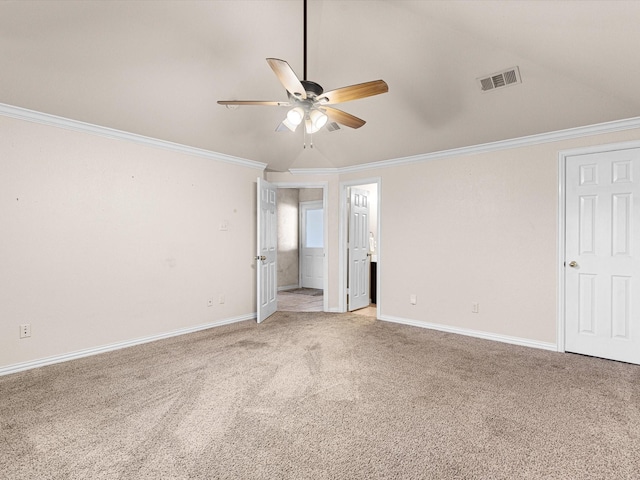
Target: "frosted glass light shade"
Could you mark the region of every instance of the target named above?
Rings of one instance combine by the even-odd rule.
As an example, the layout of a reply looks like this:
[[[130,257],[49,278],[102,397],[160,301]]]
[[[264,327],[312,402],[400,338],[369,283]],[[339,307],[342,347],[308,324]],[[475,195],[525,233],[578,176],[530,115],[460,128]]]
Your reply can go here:
[[[327,122],[328,118],[327,115],[318,110],[312,110],[306,120],[305,124],[306,132],[309,134],[315,133],[321,129]]]
[[[304,112],[302,108],[300,107],[296,107],[292,109],[287,113],[287,119],[291,124],[296,126],[300,124],[304,118]]]
[[[287,117],[282,123],[283,125],[287,127],[290,131],[295,132],[295,129],[296,131],[298,125],[296,124],[292,124]]]
[[[314,110],[310,112],[310,118],[313,125],[316,131],[322,128],[326,124],[328,119],[327,115],[318,110]]]

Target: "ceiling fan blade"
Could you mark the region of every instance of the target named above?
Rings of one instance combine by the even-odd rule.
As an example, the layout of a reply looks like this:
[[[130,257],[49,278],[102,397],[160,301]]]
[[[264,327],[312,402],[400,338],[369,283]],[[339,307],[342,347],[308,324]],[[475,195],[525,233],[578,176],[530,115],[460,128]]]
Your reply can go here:
[[[388,85],[382,80],[377,80],[375,81],[367,82],[340,88],[322,94],[319,98],[320,104],[331,104],[340,103],[363,98],[388,92]]]
[[[267,61],[277,76],[279,80],[286,90],[295,97],[301,99],[306,99],[307,97],[305,89],[293,70],[286,61],[274,58],[266,58]]]
[[[325,112],[331,121],[356,129],[362,127],[366,123],[364,120],[338,109],[330,107],[321,107]]]
[[[251,105],[272,106],[290,106],[289,102],[269,101],[239,101],[234,100],[230,101],[218,101],[217,103],[221,105]]]

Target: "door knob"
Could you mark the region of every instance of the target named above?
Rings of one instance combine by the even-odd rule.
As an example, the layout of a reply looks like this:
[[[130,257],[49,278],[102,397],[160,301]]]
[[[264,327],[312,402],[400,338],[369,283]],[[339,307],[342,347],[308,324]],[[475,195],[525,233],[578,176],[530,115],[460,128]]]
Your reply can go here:
[[[570,267],[575,268],[578,266],[577,262],[575,261],[571,261],[569,264]]]
[[[266,260],[266,256],[255,256],[255,260],[259,260],[264,261]]]

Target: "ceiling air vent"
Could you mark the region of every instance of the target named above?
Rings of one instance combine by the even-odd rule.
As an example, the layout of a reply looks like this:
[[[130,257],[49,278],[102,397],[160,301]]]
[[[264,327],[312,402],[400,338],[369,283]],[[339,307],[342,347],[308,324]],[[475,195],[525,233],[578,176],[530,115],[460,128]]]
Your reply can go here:
[[[518,67],[514,67],[506,70],[483,77],[477,79],[480,85],[482,92],[485,92],[521,83],[520,73]]]

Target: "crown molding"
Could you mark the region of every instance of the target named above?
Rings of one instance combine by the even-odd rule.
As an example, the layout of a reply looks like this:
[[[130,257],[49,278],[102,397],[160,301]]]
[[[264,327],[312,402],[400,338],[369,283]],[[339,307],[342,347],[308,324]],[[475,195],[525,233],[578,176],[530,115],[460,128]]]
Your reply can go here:
[[[341,169],[333,167],[331,168],[293,168],[289,169],[289,172],[294,175],[308,175],[306,174],[315,175],[334,175],[340,173]]]
[[[122,140],[130,142],[195,156],[226,163],[262,170],[266,168],[267,164],[255,161],[176,143],[171,142],[88,123],[0,103],[0,115],[41,124],[63,128],[70,130],[97,135],[109,138]]]
[[[389,168],[458,156],[469,155],[542,144],[633,129],[640,128],[640,116],[628,119],[619,120],[505,140],[387,160],[337,168],[293,168],[288,171],[294,175],[331,175],[353,173],[385,168]],[[18,119],[131,142],[246,167],[264,171],[268,165],[264,163],[158,139],[44,113],[0,103],[0,115]]]
[[[527,136],[447,150],[393,159],[334,169],[332,173],[345,174],[406,165],[458,156],[470,155],[515,148],[524,147],[608,133],[640,128],[640,116],[628,119],[620,120],[592,125]],[[327,173],[325,169],[296,169],[296,171],[302,170],[308,175]],[[297,174],[291,169],[291,173]]]

